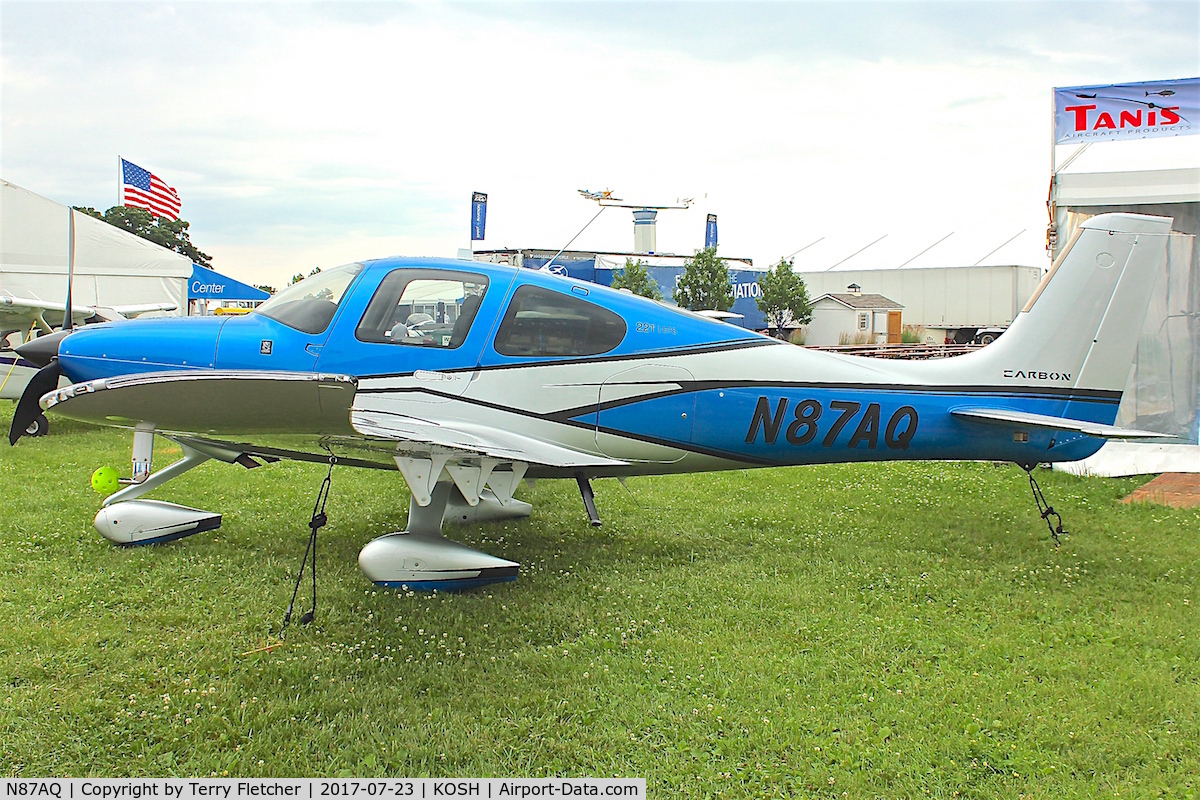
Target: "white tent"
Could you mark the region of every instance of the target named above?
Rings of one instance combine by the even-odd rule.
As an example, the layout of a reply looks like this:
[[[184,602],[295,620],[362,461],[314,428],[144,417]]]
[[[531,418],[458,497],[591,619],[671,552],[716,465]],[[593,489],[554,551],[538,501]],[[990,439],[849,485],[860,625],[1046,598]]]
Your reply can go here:
[[[168,302],[177,306],[174,315],[182,315],[187,309],[187,282],[193,272],[191,259],[10,183],[0,180],[0,293],[61,304],[65,300],[70,240],[68,215],[75,213],[75,257],[72,299],[76,304],[110,306]]]
[[[1114,172],[1060,173],[1057,177],[1056,200],[1058,207],[1153,205],[1200,202],[1200,168],[1181,168]]]
[[[1119,425],[1178,436],[1177,443],[1109,442],[1094,457],[1058,468],[1077,473],[1113,476],[1166,471],[1200,473],[1200,255],[1194,239],[1200,232],[1200,167],[1179,167],[1166,169],[1100,172],[1058,173],[1054,195],[1058,236],[1056,248],[1061,249],[1084,220],[1101,213],[1125,211],[1173,217],[1173,231],[1167,245],[1168,267],[1158,278],[1139,340],[1135,362],[1116,418]]]

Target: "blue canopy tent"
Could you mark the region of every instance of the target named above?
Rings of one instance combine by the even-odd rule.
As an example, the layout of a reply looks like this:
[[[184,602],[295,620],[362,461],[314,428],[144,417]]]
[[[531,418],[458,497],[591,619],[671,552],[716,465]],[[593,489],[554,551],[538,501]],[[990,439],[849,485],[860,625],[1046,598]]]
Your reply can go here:
[[[188,300],[215,300],[223,302],[245,301],[260,302],[267,300],[271,296],[266,292],[196,264],[193,264],[193,271],[188,283]]]

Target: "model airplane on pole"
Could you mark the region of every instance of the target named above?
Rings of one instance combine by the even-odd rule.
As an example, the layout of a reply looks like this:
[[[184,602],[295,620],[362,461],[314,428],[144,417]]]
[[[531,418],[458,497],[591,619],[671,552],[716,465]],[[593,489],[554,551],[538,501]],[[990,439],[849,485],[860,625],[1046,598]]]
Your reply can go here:
[[[9,439],[15,443],[30,416],[41,411],[133,431],[132,475],[124,489],[108,497],[95,522],[102,534],[123,545],[159,542],[218,527],[220,515],[140,497],[210,458],[249,467],[280,458],[399,471],[411,493],[408,529],[367,542],[359,566],[376,585],[458,589],[516,577],[517,565],[444,539],[443,524],[527,516],[531,506],[512,497],[523,477],[577,480],[590,519],[599,524],[589,482],[594,478],[693,472],[765,466],[920,459],[985,459],[1032,465],[1089,457],[1108,439],[1156,436],[1113,426],[1155,279],[1164,262],[1171,219],[1110,213],[1085,222],[1003,338],[985,348],[956,358],[925,361],[875,360],[803,349],[638,296],[541,272],[473,261],[391,258],[328,269],[294,285],[244,317],[150,320],[82,328],[22,345],[21,356],[44,365],[21,400]],[[181,445],[185,457],[157,472],[151,466],[153,436],[164,435]],[[73,385],[56,389],[61,375]]]

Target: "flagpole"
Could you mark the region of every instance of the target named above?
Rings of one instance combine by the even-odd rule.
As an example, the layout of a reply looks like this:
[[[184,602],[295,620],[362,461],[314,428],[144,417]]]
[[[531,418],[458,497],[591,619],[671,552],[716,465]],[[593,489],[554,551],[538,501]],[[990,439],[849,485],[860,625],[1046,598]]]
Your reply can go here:
[[[117,206],[119,207],[124,205],[123,198],[123,184],[124,186],[123,178],[122,157],[118,154],[118,197]]]
[[[1047,207],[1049,219],[1047,231],[1047,249],[1051,263],[1055,259],[1058,249],[1057,239],[1058,235],[1057,224],[1057,162],[1056,158],[1057,136],[1056,126],[1057,120],[1057,97],[1054,87],[1051,88],[1050,147],[1050,168],[1051,175],[1047,200]]]

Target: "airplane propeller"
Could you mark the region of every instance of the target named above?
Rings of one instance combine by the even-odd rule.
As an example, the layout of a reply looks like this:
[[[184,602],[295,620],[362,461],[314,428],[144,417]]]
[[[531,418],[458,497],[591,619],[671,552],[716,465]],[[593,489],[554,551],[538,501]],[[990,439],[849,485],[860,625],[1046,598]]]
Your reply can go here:
[[[65,305],[64,320],[62,326],[62,331],[69,332],[73,327],[72,290],[75,254],[75,241],[76,237],[75,226],[75,212],[73,208],[69,210],[69,245],[68,260],[67,289]]]
[[[60,331],[47,336],[39,337],[16,348],[19,355],[41,368],[28,383],[19,400],[13,418],[9,434],[10,447],[14,445],[22,436],[38,430],[45,432],[45,422],[39,403],[41,396],[57,388],[62,371],[57,358],[60,341],[71,333],[74,327],[72,293],[76,243],[75,210],[71,208],[68,215],[68,249],[67,282],[63,324]]]
[[[15,444],[38,421],[42,414],[39,401],[43,395],[57,388],[62,371],[57,358],[59,343],[72,331],[64,330],[50,335],[36,338],[15,349],[19,356],[35,364],[41,368],[30,380],[22,394],[15,410],[9,434],[10,446]]]

